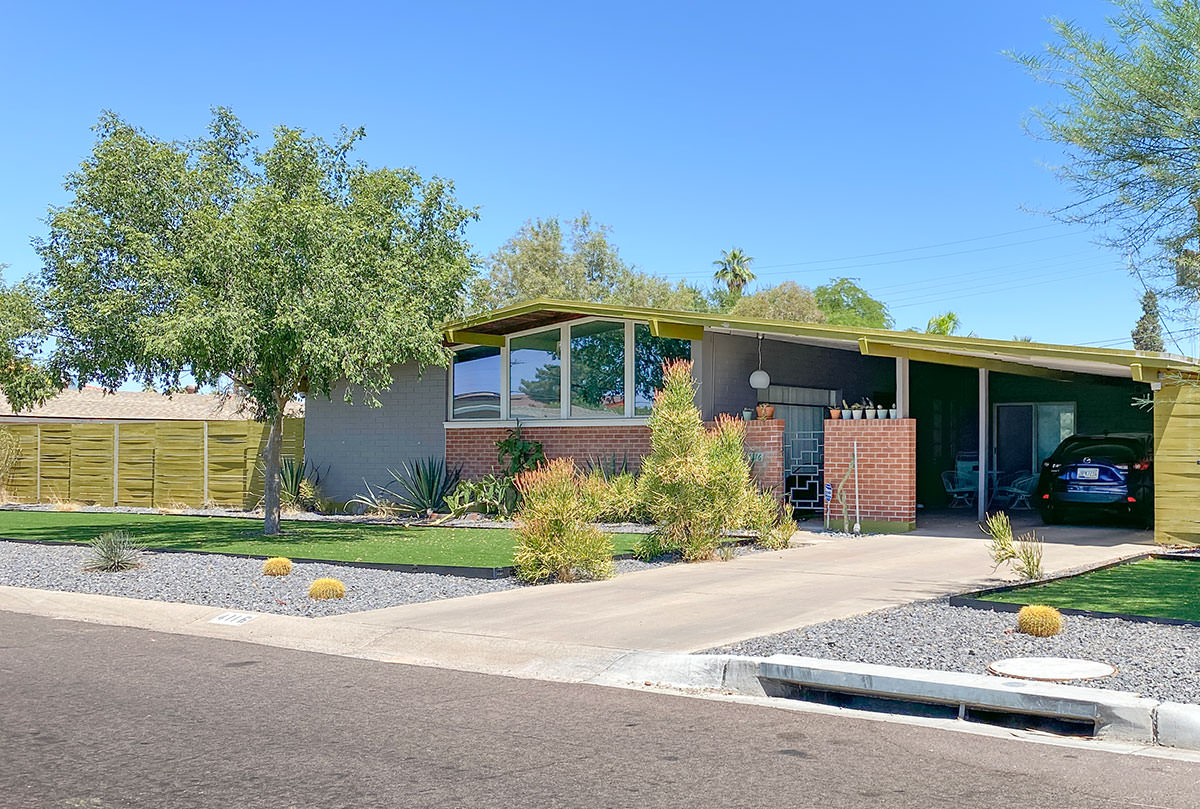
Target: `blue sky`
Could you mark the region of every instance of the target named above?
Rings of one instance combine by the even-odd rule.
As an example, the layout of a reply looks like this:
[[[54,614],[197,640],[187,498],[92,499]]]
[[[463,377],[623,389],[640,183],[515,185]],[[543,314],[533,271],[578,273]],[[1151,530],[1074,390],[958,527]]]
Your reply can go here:
[[[1056,147],[1025,135],[1020,124],[1029,109],[1053,97],[1000,53],[1036,49],[1049,37],[1048,16],[1066,16],[1097,30],[1110,7],[1093,0],[1016,0],[1004,3],[548,3],[10,4],[0,43],[0,96],[10,124],[0,131],[0,258],[10,282],[39,268],[29,239],[44,232],[45,206],[63,202],[62,178],[89,150],[95,118],[106,107],[161,137],[186,138],[202,131],[213,104],[229,105],[251,128],[264,133],[280,122],[330,136],[342,124],[367,128],[360,155],[373,165],[406,165],[454,179],[460,200],[481,210],[469,234],[479,254],[488,254],[531,217],[571,217],[583,209],[610,227],[625,259],[659,275],[707,281],[720,250],[738,245],[755,257],[761,281],[818,284],[838,274],[855,277],[890,305],[901,328],[951,308],[980,336],[1125,346],[1139,311],[1137,282],[1125,274],[1122,257],[1093,245],[1097,234],[1060,225],[1038,212],[1071,199],[1046,167],[1061,158]],[[1194,336],[1180,341],[1193,354]]]

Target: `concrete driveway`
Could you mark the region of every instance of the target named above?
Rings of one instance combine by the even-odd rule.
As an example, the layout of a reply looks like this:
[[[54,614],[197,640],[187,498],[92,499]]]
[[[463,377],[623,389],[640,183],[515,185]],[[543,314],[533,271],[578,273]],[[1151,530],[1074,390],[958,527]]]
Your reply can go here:
[[[699,651],[752,637],[1002,582],[992,572],[985,539],[974,522],[952,518],[911,534],[831,540],[819,534],[799,532],[793,541],[807,544],[783,551],[756,553],[725,562],[678,564],[622,576],[602,582],[524,588],[466,598],[396,607],[317,621],[353,623],[383,629],[415,631],[426,637],[440,635],[471,636],[537,643],[581,644],[597,647],[675,652]],[[1057,526],[1039,531],[1046,539],[1044,566],[1047,572],[1090,565],[1148,550],[1152,532],[1107,528]]]

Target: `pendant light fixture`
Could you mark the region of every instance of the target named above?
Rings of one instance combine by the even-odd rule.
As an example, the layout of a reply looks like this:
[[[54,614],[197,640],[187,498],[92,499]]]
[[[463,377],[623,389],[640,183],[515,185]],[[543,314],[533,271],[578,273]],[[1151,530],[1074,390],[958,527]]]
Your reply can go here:
[[[758,390],[766,389],[770,384],[770,377],[768,373],[762,369],[762,348],[763,334],[758,334],[758,369],[753,372],[749,378],[749,383],[752,388]]]

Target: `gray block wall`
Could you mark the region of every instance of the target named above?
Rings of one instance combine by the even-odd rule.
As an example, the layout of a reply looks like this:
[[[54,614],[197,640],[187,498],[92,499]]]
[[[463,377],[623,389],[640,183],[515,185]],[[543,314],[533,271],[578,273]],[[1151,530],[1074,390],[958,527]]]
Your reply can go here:
[[[895,397],[895,359],[863,356],[856,350],[840,350],[767,339],[762,343],[763,368],[770,374],[772,383],[778,385],[842,390],[844,399],[850,402],[888,392]],[[749,386],[749,374],[758,367],[758,342],[756,338],[707,332],[704,341],[704,357],[702,367],[701,408],[706,419],[722,413],[739,414],[745,407],[753,408],[758,402],[758,392]]]
[[[344,386],[334,390],[331,401],[317,396],[306,400],[305,457],[322,470],[322,494],[342,503],[362,492],[364,478],[373,485],[388,482],[387,468],[398,468],[401,462],[431,456],[444,457],[445,447],[444,425],[447,376],[445,368],[427,368],[422,372],[414,365],[396,366],[393,372],[395,381],[389,390],[376,394],[382,406],[373,409],[361,403],[347,404],[344,400]]]

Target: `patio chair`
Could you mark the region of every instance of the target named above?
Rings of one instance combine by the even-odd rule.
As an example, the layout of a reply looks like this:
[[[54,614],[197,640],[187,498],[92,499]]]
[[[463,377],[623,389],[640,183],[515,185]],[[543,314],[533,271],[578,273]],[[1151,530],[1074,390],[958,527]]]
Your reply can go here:
[[[997,487],[992,499],[993,503],[999,500],[1002,507],[1012,510],[1032,510],[1032,500],[1038,481],[1038,476],[1028,473],[1014,479],[1008,484]]]
[[[954,470],[946,470],[941,475],[942,482],[946,493],[950,498],[949,508],[955,508],[969,507],[974,505],[977,492],[977,477],[964,474]]]

